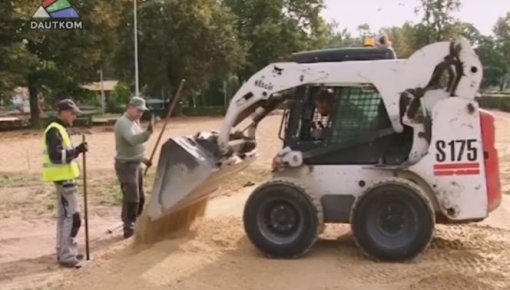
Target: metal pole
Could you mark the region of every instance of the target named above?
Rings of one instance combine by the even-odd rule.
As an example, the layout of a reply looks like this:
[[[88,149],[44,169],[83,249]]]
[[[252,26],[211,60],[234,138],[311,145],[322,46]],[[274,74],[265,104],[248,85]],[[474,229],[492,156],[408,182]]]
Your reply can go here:
[[[102,113],[103,115],[105,112],[105,97],[104,88],[103,75],[103,71],[102,69],[99,71],[100,75],[100,83],[101,95]]]
[[[86,253],[86,260],[90,260],[89,239],[88,217],[88,211],[87,190],[87,179],[86,158],[86,153],[84,152],[82,153],[83,163],[83,179],[84,201],[84,209],[85,231]],[[86,139],[85,135],[82,135],[82,142],[85,143]]]
[[[134,43],[135,73],[135,96],[139,96],[139,77],[138,58],[138,41],[137,20],[137,5],[136,1],[138,0],[133,0],[134,20]]]
[[[223,84],[224,100],[224,108],[226,109],[228,107],[227,94],[227,83],[224,79]]]

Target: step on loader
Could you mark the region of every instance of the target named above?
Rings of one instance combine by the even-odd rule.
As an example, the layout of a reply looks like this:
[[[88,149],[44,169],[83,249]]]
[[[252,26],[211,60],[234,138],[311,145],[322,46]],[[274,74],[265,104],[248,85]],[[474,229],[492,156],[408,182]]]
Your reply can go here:
[[[260,121],[277,108],[284,108],[279,137],[284,145],[273,161],[273,178],[256,187],[245,204],[243,219],[245,232],[254,246],[271,258],[299,258],[311,249],[327,223],[350,223],[355,242],[363,253],[376,260],[403,261],[414,258],[429,246],[436,223],[464,223],[484,220],[501,202],[498,156],[495,146],[494,116],[479,107],[475,99],[482,78],[483,68],[469,42],[464,37],[456,40],[429,44],[405,59],[397,59],[391,48],[365,48],[331,49],[296,53],[286,62],[272,63],[256,73],[239,89],[231,101],[220,132],[199,132],[196,136],[172,138],[164,144],[158,165],[152,200],[147,209],[150,218],[156,220],[165,215],[209,197],[226,178],[246,168],[257,156],[256,128]],[[246,126],[240,124],[251,117],[251,122]]]

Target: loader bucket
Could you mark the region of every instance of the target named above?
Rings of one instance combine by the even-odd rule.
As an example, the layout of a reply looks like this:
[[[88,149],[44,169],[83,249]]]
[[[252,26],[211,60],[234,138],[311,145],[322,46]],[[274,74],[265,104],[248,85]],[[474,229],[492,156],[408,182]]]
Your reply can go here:
[[[148,217],[154,221],[173,212],[207,198],[216,191],[226,178],[232,176],[247,167],[255,158],[255,151],[239,156],[235,154],[228,158],[223,158],[218,153],[217,146],[214,138],[200,138],[182,137],[170,138],[162,147],[158,163],[151,199],[147,208]]]

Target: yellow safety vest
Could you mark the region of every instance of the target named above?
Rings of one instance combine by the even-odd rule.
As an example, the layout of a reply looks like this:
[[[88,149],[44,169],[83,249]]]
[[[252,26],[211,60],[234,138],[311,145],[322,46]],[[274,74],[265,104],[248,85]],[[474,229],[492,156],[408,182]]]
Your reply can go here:
[[[65,127],[53,121],[44,131],[44,135],[43,168],[42,172],[43,176],[43,181],[47,182],[51,182],[76,179],[80,174],[78,163],[74,160],[69,163],[59,164],[52,163],[49,156],[48,151],[46,139],[47,132],[52,128],[56,128],[59,132],[62,138],[62,144],[64,149],[72,149],[73,147],[69,136]]]

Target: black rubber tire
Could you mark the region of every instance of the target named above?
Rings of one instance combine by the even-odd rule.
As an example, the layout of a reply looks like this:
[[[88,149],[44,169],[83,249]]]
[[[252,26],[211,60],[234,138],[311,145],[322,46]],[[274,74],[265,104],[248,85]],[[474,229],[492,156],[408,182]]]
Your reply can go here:
[[[288,180],[273,180],[261,185],[255,189],[247,201],[244,210],[243,219],[245,231],[249,239],[255,247],[267,256],[273,258],[282,258],[287,259],[300,257],[304,255],[309,251],[316,241],[323,224],[323,218],[322,207],[319,201],[312,196],[307,190],[293,182]],[[274,233],[276,225],[272,224],[273,228],[267,225],[267,221],[272,219],[266,214],[270,209],[277,210],[281,210],[283,204],[287,213],[292,213],[285,217],[293,216],[296,225],[288,229],[292,233],[285,237]],[[284,226],[290,226],[290,223]]]
[[[382,182],[369,189],[360,197],[356,201],[351,212],[351,229],[356,243],[366,256],[375,260],[393,262],[402,262],[413,259],[427,248],[434,234],[435,222],[435,215],[430,201],[424,192],[416,185],[404,179],[397,178]]]

